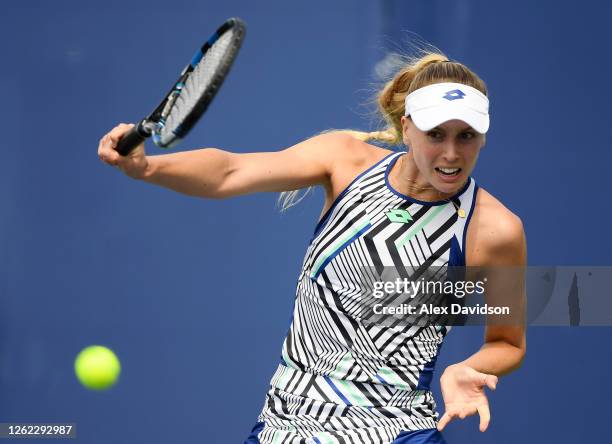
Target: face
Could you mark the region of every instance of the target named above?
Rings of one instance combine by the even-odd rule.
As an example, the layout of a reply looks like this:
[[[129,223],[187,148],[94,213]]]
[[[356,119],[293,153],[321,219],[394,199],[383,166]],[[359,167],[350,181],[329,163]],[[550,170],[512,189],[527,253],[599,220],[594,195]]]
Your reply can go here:
[[[409,117],[402,117],[404,143],[409,147],[421,177],[442,193],[453,193],[459,190],[474,169],[479,153],[485,142],[485,136],[477,132],[464,122],[459,120],[448,121],[426,132],[419,130]]]

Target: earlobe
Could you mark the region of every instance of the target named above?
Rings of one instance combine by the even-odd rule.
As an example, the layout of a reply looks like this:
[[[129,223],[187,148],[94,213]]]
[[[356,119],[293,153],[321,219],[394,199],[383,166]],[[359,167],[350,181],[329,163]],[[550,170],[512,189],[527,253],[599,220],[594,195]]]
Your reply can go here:
[[[408,134],[408,126],[407,122],[408,118],[404,116],[401,117],[402,129],[402,140],[404,144],[408,147],[410,146],[410,142]]]
[[[410,146],[410,140],[408,136],[407,131],[405,128],[403,132],[402,136],[403,135],[402,139],[404,144],[408,147]]]
[[[404,142],[407,147],[409,147],[412,145],[411,140],[411,134],[409,130],[409,127],[407,126],[404,132]]]

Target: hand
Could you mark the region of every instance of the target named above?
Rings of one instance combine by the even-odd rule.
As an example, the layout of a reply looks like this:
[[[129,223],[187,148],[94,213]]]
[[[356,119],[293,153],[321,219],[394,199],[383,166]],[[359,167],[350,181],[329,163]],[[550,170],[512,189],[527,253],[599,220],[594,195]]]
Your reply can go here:
[[[145,155],[144,143],[140,144],[131,152],[126,156],[121,156],[116,150],[117,142],[135,125],[129,124],[121,123],[104,136],[99,142],[98,153],[100,160],[109,165],[115,166],[127,175],[136,179],[142,179],[148,167],[148,161]]]
[[[447,367],[440,379],[442,392],[446,411],[438,423],[438,430],[442,430],[453,418],[458,418],[463,419],[468,416],[478,413],[480,417],[480,424],[479,428],[482,433],[487,429],[490,419],[490,412],[487,398],[484,391],[485,386],[492,390],[495,390],[498,380],[497,376],[479,372],[472,368],[464,364],[457,364]]]

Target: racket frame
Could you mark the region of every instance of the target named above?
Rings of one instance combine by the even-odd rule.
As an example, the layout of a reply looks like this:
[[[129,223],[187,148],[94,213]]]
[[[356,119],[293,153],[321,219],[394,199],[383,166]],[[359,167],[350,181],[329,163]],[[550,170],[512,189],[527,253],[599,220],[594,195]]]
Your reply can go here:
[[[137,124],[120,140],[116,149],[123,156],[127,155],[137,146],[147,138],[153,136],[154,143],[161,148],[171,148],[180,142],[194,126],[207,109],[223,83],[233,63],[242,44],[246,30],[246,25],[240,18],[232,17],[224,22],[206,42],[196,51],[189,64],[184,67],[179,78],[152,113]],[[230,44],[208,85],[193,107],[179,125],[171,131],[174,136],[167,140],[163,140],[159,133],[164,127],[165,121],[176,101],[180,95],[187,79],[195,69],[206,53],[218,39],[232,28],[234,35]]]

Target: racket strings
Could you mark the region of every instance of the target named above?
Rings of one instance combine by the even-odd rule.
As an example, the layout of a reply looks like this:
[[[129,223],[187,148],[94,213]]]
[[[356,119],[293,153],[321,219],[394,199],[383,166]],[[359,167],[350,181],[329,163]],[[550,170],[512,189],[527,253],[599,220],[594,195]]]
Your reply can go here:
[[[187,79],[166,120],[163,128],[160,133],[162,139],[174,137],[173,131],[179,127],[187,115],[189,115],[202,96],[210,86],[230,47],[234,39],[233,29],[225,33],[208,49]]]

